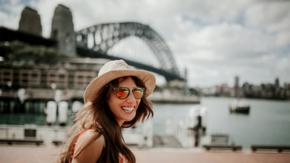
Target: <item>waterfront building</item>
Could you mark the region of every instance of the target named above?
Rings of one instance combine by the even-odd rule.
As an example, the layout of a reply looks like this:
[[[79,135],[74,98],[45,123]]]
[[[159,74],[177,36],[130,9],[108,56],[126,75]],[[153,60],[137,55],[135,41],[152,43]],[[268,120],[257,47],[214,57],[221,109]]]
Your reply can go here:
[[[42,64],[21,64],[20,62],[6,63],[4,62],[0,63],[0,87],[2,93],[0,97],[0,112],[10,113],[25,112],[42,112],[47,102],[54,99],[56,89],[62,91],[61,100],[68,101],[70,106],[74,100],[82,101],[83,93],[86,87],[92,79],[96,77],[101,66],[105,64],[109,60],[105,59],[72,58],[70,59],[62,60],[54,64],[40,63]],[[18,92],[21,88],[25,90],[25,99],[23,104],[21,104]]]
[[[265,83],[267,84],[262,83],[261,85],[255,85],[245,82],[241,88],[245,97],[249,98],[253,98],[272,99],[276,99],[285,100],[290,99],[290,90],[285,83],[284,87],[280,87],[278,78],[276,78],[274,82],[275,83]]]

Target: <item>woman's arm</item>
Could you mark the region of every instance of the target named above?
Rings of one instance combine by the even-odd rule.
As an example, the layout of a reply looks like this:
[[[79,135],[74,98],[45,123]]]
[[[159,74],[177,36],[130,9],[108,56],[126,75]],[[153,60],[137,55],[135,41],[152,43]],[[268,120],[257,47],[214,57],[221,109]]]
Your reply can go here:
[[[98,133],[93,130],[88,130],[82,135],[80,137],[76,144],[75,148],[74,155],[78,153],[79,153],[80,150],[82,150],[79,155],[78,155],[72,159],[72,163],[95,163],[99,160],[100,156],[101,156],[105,141],[103,135],[99,136],[98,138],[94,140],[95,137],[98,136]]]

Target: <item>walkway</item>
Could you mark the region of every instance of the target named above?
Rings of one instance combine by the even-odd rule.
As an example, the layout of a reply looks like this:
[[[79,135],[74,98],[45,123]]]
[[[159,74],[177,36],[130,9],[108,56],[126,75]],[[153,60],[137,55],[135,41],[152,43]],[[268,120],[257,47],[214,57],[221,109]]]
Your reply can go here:
[[[143,149],[131,148],[136,157],[138,163],[159,163],[163,162],[170,163],[230,163],[290,163],[290,153],[284,154],[279,154],[275,153],[267,154],[263,153],[255,154],[248,152],[240,152],[236,153],[230,152],[206,152],[202,150],[190,149],[177,149],[163,148]],[[0,162],[3,163],[50,163],[56,161],[58,152],[60,151],[60,147],[42,147],[22,145],[14,145],[10,146],[4,145],[0,145]]]

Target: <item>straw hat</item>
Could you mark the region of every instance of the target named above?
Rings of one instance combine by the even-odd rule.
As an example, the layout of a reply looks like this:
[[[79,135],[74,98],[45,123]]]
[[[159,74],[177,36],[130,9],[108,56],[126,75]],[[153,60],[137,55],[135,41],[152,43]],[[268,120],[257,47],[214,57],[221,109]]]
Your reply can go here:
[[[121,60],[114,60],[116,61],[111,61],[106,63],[100,70],[98,76],[90,82],[90,83],[87,87],[84,94],[84,102],[86,103],[90,101],[93,101],[97,96],[97,92],[104,86],[111,81],[118,78],[126,76],[134,76],[140,79],[145,84],[145,88],[146,90],[144,96],[147,97],[152,93],[155,87],[156,80],[155,76],[151,73],[147,71],[141,70],[135,70],[130,67],[125,61]]]

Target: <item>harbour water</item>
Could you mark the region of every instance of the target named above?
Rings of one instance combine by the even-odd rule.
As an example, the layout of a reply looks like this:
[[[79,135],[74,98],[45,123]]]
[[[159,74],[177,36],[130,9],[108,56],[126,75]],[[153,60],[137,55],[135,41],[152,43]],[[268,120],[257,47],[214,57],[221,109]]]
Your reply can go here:
[[[231,114],[229,111],[229,104],[235,99],[220,97],[221,98],[211,97],[202,97],[200,105],[207,107],[208,113],[207,135],[219,133],[222,134],[227,134],[231,137],[229,143],[233,143],[241,145],[246,148],[253,144],[272,145],[290,145],[290,101],[280,101],[249,99],[246,101],[251,105],[250,114]],[[153,134],[165,134],[166,128],[166,120],[170,118],[176,122],[187,117],[190,109],[195,104],[154,104],[154,118],[152,118],[153,126]],[[8,114],[0,113],[0,124],[11,124],[15,125],[34,124],[41,126],[45,125],[46,121],[46,115],[43,113],[39,113],[35,114],[31,113]],[[70,125],[72,122],[71,117],[66,125]],[[59,125],[57,121],[55,125]]]
[[[207,135],[219,133],[223,134],[227,134],[231,137],[229,143],[233,143],[241,145],[245,148],[249,148],[249,146],[253,144],[270,145],[290,145],[290,101],[275,101],[251,99],[247,99],[247,102],[251,105],[250,114],[231,114],[229,111],[229,104],[235,99],[220,97],[221,98],[211,97],[203,97],[200,104],[207,107],[208,111],[208,116]],[[194,105],[186,104],[182,105],[178,104],[155,104],[154,118],[152,119],[154,126],[154,134],[161,134],[165,133],[166,127],[166,119],[171,118],[176,122],[187,117],[191,106]]]

